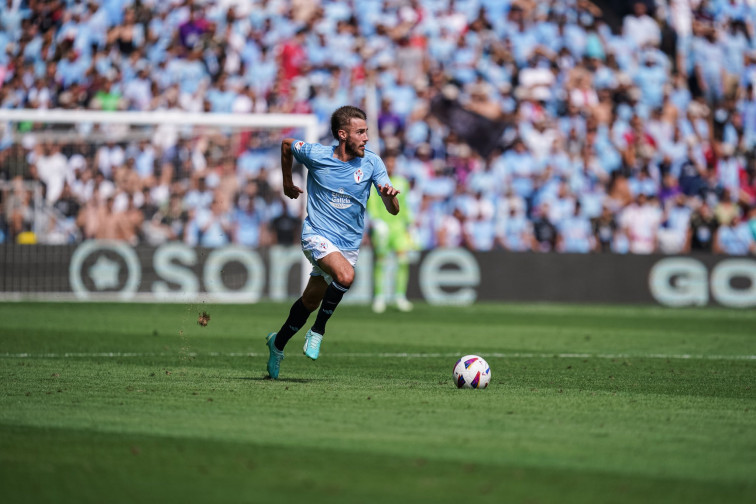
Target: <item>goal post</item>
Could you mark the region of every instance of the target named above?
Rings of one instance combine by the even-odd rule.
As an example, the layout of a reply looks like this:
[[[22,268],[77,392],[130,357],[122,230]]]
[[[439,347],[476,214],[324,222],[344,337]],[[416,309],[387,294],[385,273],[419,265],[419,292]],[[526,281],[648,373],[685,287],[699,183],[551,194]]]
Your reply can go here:
[[[194,113],[171,110],[165,111],[118,111],[114,112],[89,110],[39,109],[0,109],[0,123],[19,123],[76,124],[89,123],[100,124],[139,125],[145,126],[154,125],[204,126],[247,128],[264,128],[275,129],[300,128],[304,130],[305,142],[318,142],[318,120],[314,114],[236,114],[214,113]]]

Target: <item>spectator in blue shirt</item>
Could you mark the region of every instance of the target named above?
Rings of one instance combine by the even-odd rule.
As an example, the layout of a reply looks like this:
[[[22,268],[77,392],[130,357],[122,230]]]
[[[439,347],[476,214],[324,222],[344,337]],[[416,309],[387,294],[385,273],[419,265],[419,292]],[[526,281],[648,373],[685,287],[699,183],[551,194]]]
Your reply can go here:
[[[79,57],[73,49],[69,49],[66,54],[65,58],[60,61],[57,66],[56,79],[65,89],[75,83],[81,83],[85,78],[85,74],[88,67],[88,63],[83,57]]]
[[[756,243],[749,227],[748,222],[743,220],[740,215],[736,215],[729,223],[723,224],[718,228],[715,239],[714,246],[714,251],[717,253],[731,255],[741,255],[756,254]]]
[[[249,247],[254,248],[264,243],[263,236],[265,232],[265,223],[263,219],[263,213],[256,208],[257,203],[254,195],[245,195],[234,212],[232,220],[232,225],[234,242]]]

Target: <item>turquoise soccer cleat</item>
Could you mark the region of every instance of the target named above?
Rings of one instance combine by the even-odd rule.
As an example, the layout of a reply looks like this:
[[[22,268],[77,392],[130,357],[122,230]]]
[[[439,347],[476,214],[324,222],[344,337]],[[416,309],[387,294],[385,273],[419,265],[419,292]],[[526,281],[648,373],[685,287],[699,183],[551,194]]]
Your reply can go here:
[[[284,352],[277,349],[274,344],[276,335],[277,333],[274,332],[267,335],[266,339],[266,343],[269,349],[269,358],[267,364],[267,370],[271,379],[277,379],[279,374],[280,367],[280,363],[284,358]]]
[[[304,354],[313,360],[315,360],[319,357],[320,345],[324,336],[313,331],[309,329],[305,337],[305,343],[303,349]]]

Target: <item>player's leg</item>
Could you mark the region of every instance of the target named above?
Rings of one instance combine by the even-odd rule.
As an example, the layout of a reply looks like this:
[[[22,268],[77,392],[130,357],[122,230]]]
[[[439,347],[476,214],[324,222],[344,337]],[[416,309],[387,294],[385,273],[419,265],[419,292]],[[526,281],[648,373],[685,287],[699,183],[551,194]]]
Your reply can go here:
[[[330,253],[317,261],[320,268],[328,274],[333,280],[347,289],[352,285],[355,275],[354,267],[340,251]]]
[[[384,292],[385,286],[385,275],[387,260],[387,256],[375,254],[375,258],[373,275],[374,279],[374,292],[372,308],[375,313],[383,313],[386,309],[386,297]]]
[[[322,276],[311,276],[305,289],[302,296],[292,305],[288,317],[277,334],[276,339],[276,348],[283,350],[288,341],[293,337],[306,322],[312,312],[319,306],[328,286],[325,280]]]
[[[375,253],[373,276],[374,286],[373,309],[376,313],[381,313],[385,311],[385,296],[384,292],[385,274],[387,258],[385,254],[381,253],[380,254],[376,248]]]
[[[354,267],[356,263],[359,251],[353,250],[342,251],[326,238],[314,233],[304,233],[302,240],[303,250],[306,256],[313,266],[312,277],[322,277],[323,283],[319,280],[311,282],[303,297],[303,301],[308,309],[320,306],[315,323],[305,336],[304,353],[314,360],[318,357],[320,345],[325,329],[325,325],[344,295],[351,285],[354,279]]]
[[[265,340],[269,348],[269,357],[267,368],[270,377],[274,379],[278,378],[280,363],[284,358],[283,348],[293,336],[306,322],[309,316],[319,305],[324,295],[328,285],[323,276],[311,276],[302,296],[292,305],[288,317],[278,332],[270,333]]]
[[[305,337],[304,353],[313,360],[318,359],[320,344],[325,333],[326,324],[354,280],[354,268],[341,252],[332,252],[318,261],[319,266],[332,280],[325,290],[315,322]]]
[[[324,276],[311,276],[301,298],[306,309],[311,313],[319,307],[327,289],[329,284],[328,283]]]
[[[411,311],[413,308],[412,304],[408,301],[406,295],[409,277],[409,252],[411,243],[409,233],[402,227],[394,231],[391,236],[390,247],[394,252],[396,257],[396,268],[394,280],[394,298],[397,308],[401,311]]]
[[[411,311],[413,307],[411,303],[407,299],[406,294],[409,277],[409,255],[407,251],[396,252],[397,261],[395,279],[395,294],[394,298],[398,309],[401,311]]]
[[[387,224],[380,220],[376,220],[373,224],[371,236],[374,255],[373,283],[374,283],[373,311],[377,313],[383,313],[386,308],[386,298],[384,293],[386,268],[388,257],[388,247],[389,233]]]
[[[302,245],[304,254],[313,266],[308,283],[301,297],[292,305],[288,316],[279,331],[268,335],[266,341],[269,351],[269,357],[267,367],[269,375],[275,379],[279,376],[280,362],[284,359],[283,349],[290,339],[306,322],[310,314],[319,306],[328,286],[328,281],[324,278],[327,273],[322,270],[317,262],[320,255],[336,250],[331,243],[321,237],[314,235],[307,237],[303,237]]]

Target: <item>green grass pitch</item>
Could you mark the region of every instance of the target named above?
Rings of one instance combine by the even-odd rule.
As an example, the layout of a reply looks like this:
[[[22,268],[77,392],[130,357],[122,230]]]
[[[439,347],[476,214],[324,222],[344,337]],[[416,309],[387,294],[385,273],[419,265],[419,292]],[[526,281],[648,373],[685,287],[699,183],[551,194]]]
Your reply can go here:
[[[2,303],[0,315],[0,503],[121,503],[152,502],[346,503],[459,502],[526,503],[756,503],[756,311],[744,310],[521,304],[480,304],[468,307],[434,307],[420,304],[412,314],[391,311],[379,316],[363,306],[341,305],[330,322],[319,361],[312,362],[300,353],[304,330],[289,343],[279,381],[265,380],[265,334],[280,327],[289,304],[221,305],[189,304]],[[487,390],[457,390],[450,375],[457,357],[471,353],[483,355],[492,367],[492,382]],[[207,328],[195,323],[202,310],[212,316]]]

